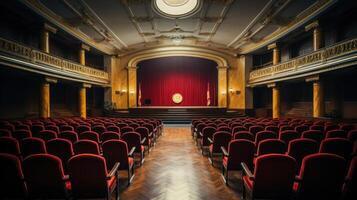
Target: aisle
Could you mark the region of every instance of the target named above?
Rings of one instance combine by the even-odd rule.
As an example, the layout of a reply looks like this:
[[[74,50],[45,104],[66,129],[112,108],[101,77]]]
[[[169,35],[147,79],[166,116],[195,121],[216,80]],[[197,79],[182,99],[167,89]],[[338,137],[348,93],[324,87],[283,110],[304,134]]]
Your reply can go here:
[[[207,157],[202,156],[195,145],[191,137],[190,128],[186,127],[166,127],[164,130],[164,135],[160,138],[158,143],[146,158],[143,166],[136,169],[136,174],[134,179],[132,185],[127,188],[122,188],[120,198],[126,200],[126,199],[135,200],[146,200],[150,199],[161,200],[176,200],[221,199],[240,199],[237,191],[241,189],[237,183],[233,183],[234,189],[225,186],[220,174],[220,169],[212,167],[208,161]],[[238,181],[237,176],[234,180]],[[122,176],[126,177],[124,172]],[[125,184],[123,180],[122,185]]]

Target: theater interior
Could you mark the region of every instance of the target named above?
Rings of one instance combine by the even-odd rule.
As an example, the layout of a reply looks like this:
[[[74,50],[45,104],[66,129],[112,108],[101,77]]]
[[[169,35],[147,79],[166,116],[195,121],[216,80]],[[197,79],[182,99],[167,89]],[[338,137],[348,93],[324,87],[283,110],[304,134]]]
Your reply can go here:
[[[238,200],[253,199],[290,200],[357,200],[357,1],[353,0],[44,0],[1,0],[0,8],[0,199],[94,199],[165,200]]]

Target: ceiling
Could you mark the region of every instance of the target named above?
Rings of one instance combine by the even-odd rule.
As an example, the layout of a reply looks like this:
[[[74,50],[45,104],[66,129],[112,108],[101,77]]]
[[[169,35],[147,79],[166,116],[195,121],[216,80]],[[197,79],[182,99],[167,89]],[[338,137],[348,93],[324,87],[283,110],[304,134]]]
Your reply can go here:
[[[247,46],[259,42],[270,35],[283,30],[283,27],[294,21],[299,16],[319,2],[328,2],[328,0],[204,0],[200,11],[190,17],[181,19],[169,19],[157,14],[153,9],[151,0],[34,0],[22,0],[28,6],[51,21],[56,20],[66,25],[98,44],[114,50],[119,54],[124,54],[134,50],[161,45],[172,45],[173,38],[179,38],[183,44],[209,47],[224,51],[238,53]]]

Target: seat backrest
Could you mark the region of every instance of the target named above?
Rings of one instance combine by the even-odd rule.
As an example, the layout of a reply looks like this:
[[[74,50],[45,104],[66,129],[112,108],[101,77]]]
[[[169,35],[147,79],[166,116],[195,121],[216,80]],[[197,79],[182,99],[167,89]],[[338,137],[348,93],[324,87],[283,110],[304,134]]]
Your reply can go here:
[[[323,132],[324,132],[324,126],[322,125],[312,125],[311,127],[310,125],[310,130],[317,130]]]
[[[0,195],[1,197],[6,199],[7,198],[22,198],[24,199],[26,195],[26,189],[25,184],[23,180],[24,178],[21,163],[18,157],[17,156],[5,153],[0,153],[0,187],[1,187],[0,191]],[[1,148],[1,143],[0,146]]]
[[[16,130],[12,132],[12,137],[18,140],[23,140],[21,139],[32,137],[32,135],[30,131],[28,130]]]
[[[203,128],[202,133],[203,134],[202,141],[202,146],[208,146],[210,143],[208,139],[208,138],[213,139],[213,135],[216,131],[216,128],[210,126],[206,126],[208,127]]]
[[[149,129],[145,127],[140,126],[136,128],[135,131],[136,132],[140,134],[142,139],[144,138],[149,139],[148,136],[149,138]]]
[[[59,126],[60,132],[69,131],[74,131],[74,130],[73,126],[67,125],[61,125],[63,126]]]
[[[105,132],[102,134],[101,134],[100,138],[102,143],[104,143],[106,141],[113,139],[120,139],[120,137],[119,133],[111,131],[107,131]]]
[[[0,137],[11,137],[11,131],[7,129],[0,129]]]
[[[97,143],[99,143],[99,134],[93,131],[86,131],[79,134],[79,139],[82,140],[89,140],[93,141]]]
[[[265,129],[267,131],[271,131],[275,133],[275,134],[279,134],[279,127],[277,126],[266,126]]]
[[[73,145],[74,152],[76,155],[81,154],[92,154],[99,155],[99,148],[98,143],[95,142],[90,140],[80,140],[76,142]]]
[[[56,138],[56,139],[49,140],[46,144],[47,152],[52,155],[56,156],[61,159],[63,166],[64,171],[67,172],[67,163],[70,158],[74,155],[74,152],[73,147],[71,141],[64,139],[60,138]]]
[[[94,126],[90,129],[100,135],[107,130],[106,129],[104,126],[103,126]]]
[[[267,155],[259,156],[256,161],[254,172],[254,177],[253,194],[253,198],[272,199],[290,199],[291,197],[295,175],[295,171],[296,165],[295,159],[287,155],[279,154],[269,154]]]
[[[348,138],[352,143],[357,140],[357,129],[355,129],[350,131],[349,130],[348,137]]]
[[[128,147],[128,149],[132,149],[130,148],[135,147],[135,152],[141,152],[141,137],[139,133],[135,132],[128,132],[124,134],[123,134],[121,138],[121,139],[127,143]]]
[[[267,139],[272,139],[277,138],[277,134],[273,133],[275,132],[269,131],[261,131],[257,133],[255,139],[255,143],[258,148],[260,142]]]
[[[228,149],[228,145],[232,138],[230,132],[217,132],[213,134],[213,146],[212,153],[220,153],[221,151],[221,146],[226,147],[224,148]]]
[[[37,134],[34,135],[34,137],[37,137],[42,139],[46,142],[53,139],[57,138],[57,135],[55,131],[49,130],[44,130],[42,131],[41,131]]]
[[[326,133],[326,138],[347,138],[347,132],[343,130],[331,130]]]
[[[315,154],[309,155],[303,159],[299,177],[300,177],[301,181],[300,180],[297,196],[298,194],[298,199],[337,199],[340,197],[343,184],[346,172],[346,160],[342,157],[337,155],[325,153],[319,153]]]
[[[279,137],[279,139],[284,141],[287,145],[292,140],[297,139],[301,137],[301,134],[298,132],[294,130],[288,130],[280,132]]]
[[[76,127],[76,131],[79,135],[80,134],[87,131],[91,131],[91,130],[90,126],[82,125]]]
[[[296,126],[295,129],[296,132],[301,133],[307,130],[309,130],[309,126],[303,125],[298,125],[300,126]]]
[[[101,198],[106,197],[108,188],[107,181],[107,170],[106,163],[104,158],[100,156],[91,154],[83,154],[77,155],[72,157],[68,162],[68,168],[71,184],[72,190],[72,194],[74,198]]]
[[[259,132],[264,131],[264,127],[263,126],[253,125],[255,126],[251,126],[249,129],[249,132],[253,134],[254,135],[255,135]]]
[[[107,127],[107,131],[110,131],[118,133],[120,136],[121,131],[120,133],[120,128],[114,125],[109,126]]]
[[[294,127],[293,127],[289,125],[284,125],[280,126],[280,128],[279,132],[285,131],[288,130],[294,130]]]
[[[357,199],[357,189],[356,191],[357,185],[357,156],[354,156],[352,160],[351,161],[348,172],[346,178],[347,181],[346,182],[343,189],[344,193],[344,199],[348,200],[351,199]]]
[[[72,144],[77,141],[78,141],[78,136],[76,132],[72,131],[65,131],[61,132],[58,136],[58,138],[61,138],[66,139],[72,142]]]
[[[2,129],[6,129],[12,132],[15,131],[15,126],[9,123],[5,123],[7,124],[1,124],[0,127]]]
[[[230,133],[233,131],[227,126],[218,126],[217,129],[217,131],[225,131]]]
[[[319,150],[319,144],[314,140],[305,138],[301,138],[299,139],[295,139],[289,142],[288,147],[287,154],[295,159],[297,163],[297,173],[299,173],[301,165],[303,158],[309,155],[317,153]]]
[[[353,124],[341,124],[340,127],[341,130],[343,130],[348,133],[350,131],[355,129],[357,127]]]
[[[319,143],[320,144],[321,142],[325,137],[324,133],[322,131],[316,130],[308,130],[303,132],[301,137],[304,138],[312,139]]]
[[[61,160],[57,157],[52,155],[46,154],[35,154],[28,157],[24,159],[23,164],[23,169],[28,191],[30,197],[42,197],[46,198],[51,197],[65,197],[66,195],[65,185],[63,181],[64,177],[64,173]]]
[[[267,139],[262,141],[261,141],[258,146],[257,153],[259,156],[261,155],[274,153],[275,154],[285,154],[286,150],[286,145],[284,141],[277,139]]]
[[[42,154],[47,153],[45,143],[42,139],[33,137],[34,138],[26,138],[22,140],[19,142],[22,156],[24,158],[30,155],[37,154]]]
[[[240,132],[236,132],[234,135],[234,139],[244,139],[254,142],[255,140],[255,138],[253,134],[252,134],[248,131],[239,131]]]
[[[47,129],[45,130],[50,130],[56,132],[54,133],[59,134],[60,130],[59,132],[59,127],[55,125],[49,125],[45,127]]]
[[[325,130],[326,134],[327,132],[332,130],[336,130],[340,129],[339,125],[335,124],[326,124],[325,126]]]
[[[232,133],[234,134],[241,131],[247,131],[247,129],[243,126],[236,126],[232,128]]]
[[[353,145],[352,144],[349,140],[341,138],[329,138],[322,141],[319,152],[322,153],[328,153],[335,154],[341,156],[347,160],[349,159],[351,154],[352,154]]]
[[[122,135],[128,132],[133,132],[134,130],[135,129],[129,126],[127,126],[120,128],[120,130]],[[145,127],[147,127],[146,125]]]
[[[113,140],[109,140],[103,143],[102,147],[103,149],[103,155],[106,160],[108,169],[110,169],[114,166],[116,162],[120,163],[119,169],[128,169],[128,152],[129,150],[126,142],[122,140],[118,140],[114,139]]]
[[[20,156],[20,148],[19,144],[17,140],[11,137],[1,137],[0,140],[0,153],[4,153],[11,154],[16,156]]]
[[[228,146],[228,152],[229,156],[228,157],[228,164],[227,168],[230,169],[241,169],[241,163],[244,162],[249,168],[251,171],[253,168],[253,162],[255,150],[255,145],[252,141],[244,139],[235,139],[230,142]]]

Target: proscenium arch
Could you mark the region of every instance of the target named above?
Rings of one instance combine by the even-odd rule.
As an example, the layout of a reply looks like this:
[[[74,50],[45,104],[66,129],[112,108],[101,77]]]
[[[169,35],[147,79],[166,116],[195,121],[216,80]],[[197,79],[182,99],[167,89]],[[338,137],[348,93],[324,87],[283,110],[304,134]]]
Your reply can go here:
[[[128,73],[128,94],[129,108],[137,107],[137,68],[138,63],[142,61],[156,58],[171,57],[178,56],[193,57],[202,58],[206,59],[211,60],[217,63],[218,77],[217,76],[218,84],[218,107],[227,107],[227,85],[228,75],[227,71],[229,67],[227,61],[224,57],[224,55],[219,52],[214,51],[207,49],[198,48],[192,47],[175,46],[173,47],[165,47],[138,52],[131,56],[131,60],[130,58],[127,65]]]

